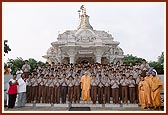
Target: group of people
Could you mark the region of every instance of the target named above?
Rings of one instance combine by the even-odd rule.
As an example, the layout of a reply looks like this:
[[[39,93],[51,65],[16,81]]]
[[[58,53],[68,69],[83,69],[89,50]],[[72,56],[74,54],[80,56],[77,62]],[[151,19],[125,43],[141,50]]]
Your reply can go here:
[[[160,79],[157,75],[156,69],[155,71],[154,69],[152,72],[152,75],[149,74],[149,72],[146,72],[146,77],[141,77],[141,80],[138,85],[139,97],[139,103],[141,106],[141,107],[145,109],[146,107],[146,109],[152,107],[155,109],[161,109],[161,101],[160,92],[162,89],[163,88],[162,83]]]
[[[135,65],[129,64],[131,65],[122,65],[119,63],[115,64],[109,63],[111,64],[98,64],[100,63],[91,64],[87,63],[83,64],[59,64],[61,63],[55,64],[56,63],[48,64],[47,62],[45,66],[41,67],[37,64],[36,68],[30,73],[31,68],[26,59],[24,66],[23,64],[22,69],[19,68],[15,75],[13,75],[13,78],[8,82],[10,86],[8,91],[9,97],[9,102],[8,107],[14,107],[13,102],[15,102],[17,92],[18,94],[18,102],[19,106],[24,106],[25,102],[30,103],[52,103],[50,104],[67,103],[66,98],[68,95],[68,103],[80,103],[80,98],[82,99],[83,103],[87,102],[88,103],[92,102],[94,105],[98,101],[99,104],[113,103],[116,104],[122,103],[126,104],[131,103],[131,104],[135,103],[139,103],[143,108],[148,108],[152,106],[156,109],[156,108],[161,106],[160,93],[161,87],[162,89],[162,84],[160,80],[157,76],[156,71],[151,70],[148,64],[143,59],[142,63],[135,63]],[[15,90],[14,95],[11,96],[11,90]]]

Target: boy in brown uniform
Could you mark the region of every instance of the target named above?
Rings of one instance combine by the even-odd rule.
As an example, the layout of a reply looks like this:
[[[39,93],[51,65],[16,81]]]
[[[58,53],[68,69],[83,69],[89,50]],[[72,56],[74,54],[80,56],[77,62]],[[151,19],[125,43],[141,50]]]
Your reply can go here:
[[[49,87],[48,98],[48,102],[53,104],[54,102],[54,75],[51,75],[49,81]]]
[[[139,103],[139,93],[138,86],[141,78],[141,74],[140,73],[136,79],[135,90],[135,97],[136,103]]]
[[[76,103],[76,100],[78,104],[80,101],[80,79],[78,74],[75,75],[74,84],[74,103]]]
[[[65,104],[66,103],[66,99],[67,87],[67,83],[66,74],[63,74],[63,76],[60,82],[61,82],[61,89],[62,95],[61,93],[62,99],[62,103]]]
[[[113,100],[114,105],[115,104],[119,103],[119,84],[120,84],[118,79],[116,77],[115,75],[111,81],[112,94]]]
[[[130,75],[129,80],[129,90],[130,102],[132,105],[135,101],[135,80],[134,80],[132,75]]]
[[[44,84],[43,95],[42,102],[44,103],[48,103],[48,89],[49,89],[48,85],[49,75],[47,74],[44,78]]]
[[[101,104],[103,103],[103,86],[104,88],[103,80],[101,75],[99,75],[98,84],[98,103]]]
[[[45,75],[41,74],[39,78],[37,80],[39,85],[38,88],[38,99],[37,103],[40,103],[42,95],[43,95],[43,91],[44,87],[43,84],[44,86],[43,77]]]
[[[37,76],[37,74],[35,73],[33,78],[31,79],[32,87],[32,101],[38,100],[37,99],[37,95],[38,89],[37,91],[38,87]]]
[[[97,98],[97,88],[98,82],[95,75],[94,74],[91,80],[91,97],[93,104],[96,104]]]
[[[73,95],[73,88],[74,84],[73,77],[71,76],[69,76],[69,80],[67,81],[68,91],[68,99],[69,103],[72,103]]]
[[[127,77],[126,79],[126,75],[124,74],[121,76],[123,77],[120,81],[121,86],[122,90],[122,103],[125,103],[123,104],[127,103],[128,105],[128,82],[129,84]]]
[[[105,103],[110,103],[110,80],[107,74],[105,75],[104,86],[104,90],[105,92],[104,91],[105,99]]]
[[[60,82],[59,75],[56,75],[55,81],[54,86],[55,84],[55,90],[54,95],[55,103],[58,103],[56,104],[60,103]]]
[[[27,88],[26,86],[27,90],[26,94],[27,92],[26,96],[27,100],[26,98],[27,102],[27,103],[31,103],[32,97],[32,85],[31,81],[32,77],[32,74],[29,74],[28,79],[26,80]]]

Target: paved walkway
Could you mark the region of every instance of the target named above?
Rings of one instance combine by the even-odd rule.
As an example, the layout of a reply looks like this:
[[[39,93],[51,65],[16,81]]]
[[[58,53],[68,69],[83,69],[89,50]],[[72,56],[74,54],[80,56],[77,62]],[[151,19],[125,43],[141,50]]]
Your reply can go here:
[[[35,106],[31,106],[30,104],[28,105],[27,103],[26,107],[20,107],[22,108],[16,107],[12,109],[5,108],[4,111],[59,111],[57,112],[62,111],[69,111],[69,107],[90,107],[91,109],[91,111],[155,111],[157,110],[149,109],[143,109],[136,104],[128,104],[128,105],[126,104],[121,106],[120,104],[116,105],[117,104],[104,104],[106,105],[98,104],[95,105],[91,104],[71,104],[73,105],[65,104],[55,104],[51,106],[51,104],[39,104]],[[162,111],[164,110],[159,110]]]

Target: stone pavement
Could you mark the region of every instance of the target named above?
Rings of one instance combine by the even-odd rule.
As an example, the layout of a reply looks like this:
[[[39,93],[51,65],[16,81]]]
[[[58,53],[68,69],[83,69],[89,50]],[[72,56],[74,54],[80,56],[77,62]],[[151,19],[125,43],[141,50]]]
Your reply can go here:
[[[20,108],[16,106],[15,108],[11,109],[5,108],[4,111],[31,111],[58,111],[58,112],[61,111],[69,111],[69,107],[90,107],[91,109],[91,111],[155,111],[157,110],[147,109],[143,109],[136,104],[127,104],[129,105],[125,104],[121,105],[122,104],[104,104],[106,105],[98,104],[94,104],[96,105],[90,104],[71,104],[73,105],[65,104],[53,104],[55,105],[47,104],[38,104],[35,106],[33,106],[26,104],[26,107],[22,107]]]

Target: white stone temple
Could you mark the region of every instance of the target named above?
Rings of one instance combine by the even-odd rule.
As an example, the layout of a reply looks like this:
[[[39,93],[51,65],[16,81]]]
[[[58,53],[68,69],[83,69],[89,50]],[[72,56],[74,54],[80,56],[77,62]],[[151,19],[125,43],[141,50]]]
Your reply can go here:
[[[124,57],[124,53],[122,49],[119,46],[120,43],[118,41],[114,41],[114,39],[112,35],[104,31],[96,30],[93,29],[89,22],[89,17],[86,13],[86,8],[82,7],[81,9],[82,13],[80,16],[80,24],[77,30],[68,30],[63,33],[58,35],[57,41],[51,43],[52,46],[47,50],[47,54],[42,57],[48,60],[47,61],[47,62],[52,63],[52,62],[59,63],[66,63],[64,64],[71,63],[99,63],[103,64],[120,62],[121,64]]]

